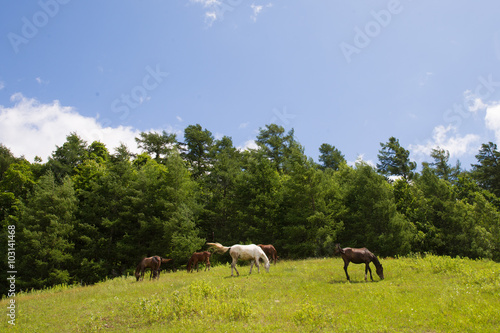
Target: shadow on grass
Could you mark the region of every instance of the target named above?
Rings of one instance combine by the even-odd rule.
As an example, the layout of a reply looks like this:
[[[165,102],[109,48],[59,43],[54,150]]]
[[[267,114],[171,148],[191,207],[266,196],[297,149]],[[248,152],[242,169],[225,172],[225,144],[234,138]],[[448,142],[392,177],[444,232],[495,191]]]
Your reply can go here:
[[[373,281],[367,280],[369,281],[359,280],[354,280],[348,281],[345,279],[340,280],[338,279],[334,279],[327,282],[330,284],[350,284],[373,283],[377,283],[381,281],[377,280]]]

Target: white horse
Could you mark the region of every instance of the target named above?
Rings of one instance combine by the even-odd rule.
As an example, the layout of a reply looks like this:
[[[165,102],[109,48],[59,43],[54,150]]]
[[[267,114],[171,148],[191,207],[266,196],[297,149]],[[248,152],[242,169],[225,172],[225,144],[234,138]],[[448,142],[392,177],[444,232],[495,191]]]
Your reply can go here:
[[[224,253],[228,251],[228,249],[232,258],[231,271],[231,276],[233,276],[233,268],[239,277],[239,273],[236,268],[236,264],[238,259],[246,261],[250,260],[251,262],[250,275],[254,264],[257,266],[259,274],[260,272],[259,260],[262,259],[265,265],[264,266],[267,272],[269,272],[270,263],[266,255],[261,248],[254,244],[248,245],[241,245],[237,244],[230,247],[223,246],[219,243],[206,243],[213,248],[215,248],[215,252]]]

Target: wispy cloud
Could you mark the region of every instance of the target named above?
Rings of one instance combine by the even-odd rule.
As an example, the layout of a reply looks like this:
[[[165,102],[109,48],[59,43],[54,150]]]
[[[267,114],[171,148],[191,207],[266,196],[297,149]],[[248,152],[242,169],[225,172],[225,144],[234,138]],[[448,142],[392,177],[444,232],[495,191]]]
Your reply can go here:
[[[47,84],[50,82],[48,81],[43,80],[39,77],[36,77],[35,79],[38,83],[38,84],[42,85],[43,84]]]
[[[0,81],[0,90],[4,89],[5,87],[5,83],[2,81]]]
[[[246,123],[241,123],[238,128],[241,129],[245,129],[243,128],[249,127],[247,126],[251,123],[249,122],[244,122]]]
[[[224,0],[190,0],[191,2],[202,5],[205,9],[204,18],[205,22],[208,26],[212,26],[213,23],[218,20],[223,20],[224,12],[228,10],[232,10],[232,7],[225,3],[224,4]]]
[[[257,18],[261,13],[264,8],[270,8],[272,7],[272,3],[268,3],[267,5],[255,5],[253,2],[250,6],[253,12],[252,16],[251,14],[251,18],[255,23],[257,20]]]
[[[234,11],[238,7],[245,2],[242,0],[237,1],[233,0],[190,0],[190,2],[200,5],[205,9],[204,16],[205,23],[210,27],[212,26],[214,22],[223,20],[225,13]],[[250,17],[253,22],[256,22],[258,17],[263,11],[265,9],[273,6],[272,2],[265,5],[257,5],[253,2],[250,6],[252,13]]]
[[[434,74],[433,72],[427,71],[426,73],[420,74],[418,82],[419,86],[425,86],[428,82],[430,79]]]

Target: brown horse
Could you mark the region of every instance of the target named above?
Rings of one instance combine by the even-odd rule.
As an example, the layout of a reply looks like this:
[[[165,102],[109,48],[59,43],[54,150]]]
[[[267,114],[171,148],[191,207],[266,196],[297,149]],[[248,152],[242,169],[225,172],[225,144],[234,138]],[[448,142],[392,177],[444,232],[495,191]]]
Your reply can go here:
[[[273,261],[275,265],[276,263],[278,258],[276,249],[275,248],[272,244],[266,245],[259,244],[258,246],[262,249],[270,261]]]
[[[201,261],[205,263],[205,272],[208,268],[209,271],[211,266],[209,259],[212,253],[207,251],[203,251],[205,252],[195,252],[191,257],[188,262],[187,268],[187,272],[193,271],[193,270],[195,266],[198,273],[198,265]]]
[[[340,244],[336,244],[335,254],[340,253],[344,261],[344,270],[348,281],[351,281],[347,271],[348,266],[350,262],[357,264],[362,264],[363,262],[366,266],[365,271],[365,281],[367,281],[367,272],[369,272],[371,280],[373,281],[372,273],[369,266],[370,262],[373,262],[376,268],[376,272],[379,277],[384,280],[383,267],[375,255],[365,248],[341,248]]]
[[[139,279],[143,280],[145,271],[148,268],[152,269],[151,270],[150,280],[158,277],[158,273],[161,263],[161,258],[160,260],[158,256],[152,256],[154,257],[143,258],[139,263],[136,268],[135,273],[136,281],[139,281]]]
[[[157,271],[157,277],[156,274],[153,274],[153,279],[155,276],[158,280],[159,279],[161,270],[161,266],[162,264],[166,264],[171,261],[173,260],[171,259],[169,259],[163,258],[159,256],[154,256],[158,261],[159,263]]]

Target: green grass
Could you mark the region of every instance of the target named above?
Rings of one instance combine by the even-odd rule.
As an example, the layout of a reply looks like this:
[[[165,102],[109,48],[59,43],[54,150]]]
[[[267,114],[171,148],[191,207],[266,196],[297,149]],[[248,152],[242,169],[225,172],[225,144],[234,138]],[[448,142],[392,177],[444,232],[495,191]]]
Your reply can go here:
[[[489,261],[479,261],[432,256],[421,258],[382,259],[386,280],[380,281],[373,270],[375,282],[364,282],[364,265],[350,265],[349,270],[352,282],[346,282],[341,258],[284,261],[272,266],[268,274],[262,269],[260,274],[248,275],[249,266],[241,266],[240,277],[230,277],[230,266],[216,266],[210,272],[189,273],[184,272],[163,273],[159,281],[135,282],[135,278],[118,278],[87,287],[70,287],[60,286],[46,290],[16,295],[17,312],[16,327],[10,327],[4,314],[0,329],[23,332],[84,332],[101,331],[206,332],[500,332],[500,264]],[[5,313],[8,299],[0,301]]]

